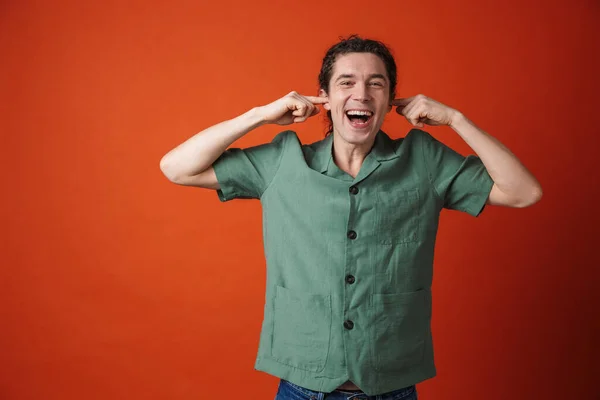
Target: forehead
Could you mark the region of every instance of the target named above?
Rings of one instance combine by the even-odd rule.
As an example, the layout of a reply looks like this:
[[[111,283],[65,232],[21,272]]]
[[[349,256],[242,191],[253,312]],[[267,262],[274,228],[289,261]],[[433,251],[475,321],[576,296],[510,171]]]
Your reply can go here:
[[[332,69],[332,79],[334,79],[338,76],[344,74],[352,74],[358,77],[367,77],[373,74],[381,74],[385,76],[389,79],[383,60],[377,55],[370,53],[348,53],[337,57]]]

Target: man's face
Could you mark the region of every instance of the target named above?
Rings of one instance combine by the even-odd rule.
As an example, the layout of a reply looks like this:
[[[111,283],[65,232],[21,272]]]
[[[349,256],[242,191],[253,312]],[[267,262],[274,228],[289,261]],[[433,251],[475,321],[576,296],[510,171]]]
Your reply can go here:
[[[321,90],[320,96],[328,95],[329,101],[324,107],[331,112],[334,132],[340,135],[345,141],[355,144],[370,143],[378,132],[384,120],[385,114],[392,110],[390,95],[389,80],[384,63],[377,55],[369,53],[350,53],[338,56],[333,67],[328,94]]]

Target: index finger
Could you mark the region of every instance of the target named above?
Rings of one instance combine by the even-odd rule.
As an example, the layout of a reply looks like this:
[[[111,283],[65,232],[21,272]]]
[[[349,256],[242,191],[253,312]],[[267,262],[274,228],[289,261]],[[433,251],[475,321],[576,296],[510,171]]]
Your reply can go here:
[[[307,99],[312,103],[315,104],[324,104],[329,102],[328,97],[312,96],[303,96]]]
[[[407,98],[403,98],[395,99],[392,101],[392,105],[395,106],[405,106],[409,104],[414,98],[416,96],[414,96]]]

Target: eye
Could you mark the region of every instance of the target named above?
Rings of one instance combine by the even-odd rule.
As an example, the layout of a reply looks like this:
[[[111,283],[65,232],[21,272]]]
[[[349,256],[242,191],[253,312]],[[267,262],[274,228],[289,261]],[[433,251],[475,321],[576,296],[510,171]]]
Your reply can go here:
[[[340,84],[340,85],[345,86],[347,86],[351,84],[353,82],[349,81],[342,81]]]
[[[384,85],[380,82],[371,82],[371,85],[376,86],[382,87]]]

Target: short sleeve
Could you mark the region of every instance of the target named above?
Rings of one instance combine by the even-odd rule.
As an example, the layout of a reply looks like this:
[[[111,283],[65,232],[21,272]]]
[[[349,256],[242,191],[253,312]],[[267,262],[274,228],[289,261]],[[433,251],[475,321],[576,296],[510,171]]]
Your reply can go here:
[[[444,208],[465,212],[475,217],[479,216],[484,209],[494,183],[483,163],[479,157],[474,155],[463,156],[439,141],[426,132],[417,130],[421,139],[420,141],[426,169],[432,186],[435,192],[442,201]]]
[[[282,158],[285,141],[285,132],[281,132],[271,142],[247,148],[229,148],[218,157],[212,165],[220,187],[217,192],[220,201],[224,202],[234,199],[259,199],[274,177],[277,171]]]

